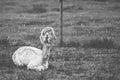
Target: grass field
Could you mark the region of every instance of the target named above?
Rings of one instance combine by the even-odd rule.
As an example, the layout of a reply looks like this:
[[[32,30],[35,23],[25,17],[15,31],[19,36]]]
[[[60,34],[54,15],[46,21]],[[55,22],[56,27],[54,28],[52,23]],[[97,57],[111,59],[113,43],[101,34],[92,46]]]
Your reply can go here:
[[[59,0],[0,0],[0,80],[120,80],[120,0],[64,0],[64,29],[63,27],[64,33],[64,46],[59,48],[60,30],[60,5]],[[51,51],[49,63],[49,69],[40,72],[32,70],[27,70],[25,66],[21,67],[17,67],[17,66],[13,64],[11,57],[16,49],[22,46],[28,45],[36,47],[41,49],[41,44],[39,40],[40,30],[46,26],[52,26],[55,30],[57,36],[57,40]]]

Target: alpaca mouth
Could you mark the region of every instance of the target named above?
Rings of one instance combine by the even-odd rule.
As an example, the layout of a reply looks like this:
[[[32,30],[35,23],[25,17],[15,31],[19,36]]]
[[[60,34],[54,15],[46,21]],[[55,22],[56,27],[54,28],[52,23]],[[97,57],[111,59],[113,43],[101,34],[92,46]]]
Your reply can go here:
[[[45,44],[52,44],[52,40],[50,39],[51,40],[46,39],[45,42]]]
[[[51,45],[54,44],[54,43],[56,39],[52,38],[54,39],[50,38],[52,39],[47,39],[45,40],[45,44]]]
[[[51,43],[47,40],[45,40],[46,45],[47,44],[49,44]]]

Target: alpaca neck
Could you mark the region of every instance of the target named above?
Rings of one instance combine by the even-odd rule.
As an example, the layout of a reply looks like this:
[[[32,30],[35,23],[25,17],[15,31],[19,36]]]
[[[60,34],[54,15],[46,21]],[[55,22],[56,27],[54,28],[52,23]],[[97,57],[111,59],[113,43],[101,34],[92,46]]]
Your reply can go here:
[[[50,46],[43,45],[43,56],[44,58],[50,55]]]

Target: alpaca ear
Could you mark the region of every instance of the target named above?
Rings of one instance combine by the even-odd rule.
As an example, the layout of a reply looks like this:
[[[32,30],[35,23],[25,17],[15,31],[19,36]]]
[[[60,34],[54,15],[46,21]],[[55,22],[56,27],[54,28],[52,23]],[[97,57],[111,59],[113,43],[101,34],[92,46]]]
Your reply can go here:
[[[40,38],[41,43],[44,44],[44,36],[41,35]]]

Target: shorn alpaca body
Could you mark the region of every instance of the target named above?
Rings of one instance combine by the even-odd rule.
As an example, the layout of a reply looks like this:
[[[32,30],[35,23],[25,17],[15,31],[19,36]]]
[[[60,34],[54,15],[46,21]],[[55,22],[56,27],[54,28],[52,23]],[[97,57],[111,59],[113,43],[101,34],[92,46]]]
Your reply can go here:
[[[25,46],[18,48],[15,52],[12,57],[14,64],[18,65],[16,66],[21,66],[26,65],[27,67],[27,69],[34,69],[38,71],[40,71],[48,68],[48,62],[50,53],[50,49],[51,45],[54,41],[56,38],[53,28],[49,27],[44,28],[41,32],[40,38],[42,45],[43,43],[43,48],[42,50],[34,47],[29,46]]]

